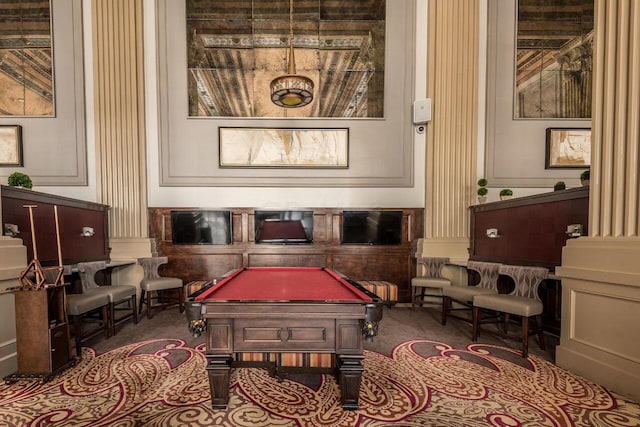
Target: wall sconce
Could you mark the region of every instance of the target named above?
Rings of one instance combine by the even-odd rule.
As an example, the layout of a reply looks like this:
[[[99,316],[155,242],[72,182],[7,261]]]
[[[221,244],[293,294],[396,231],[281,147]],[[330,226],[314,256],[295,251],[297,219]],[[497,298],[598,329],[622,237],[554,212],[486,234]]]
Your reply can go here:
[[[13,237],[17,236],[20,232],[18,228],[18,225],[14,224],[4,224],[4,235],[7,236]]]
[[[570,237],[578,237],[582,236],[582,232],[583,228],[582,224],[572,224],[567,226],[566,234]]]
[[[488,238],[495,238],[499,237],[498,230],[497,228],[491,228],[486,230],[486,234]]]
[[[86,237],[90,237],[94,236],[94,229],[91,227],[83,227],[82,230],[81,236]]]

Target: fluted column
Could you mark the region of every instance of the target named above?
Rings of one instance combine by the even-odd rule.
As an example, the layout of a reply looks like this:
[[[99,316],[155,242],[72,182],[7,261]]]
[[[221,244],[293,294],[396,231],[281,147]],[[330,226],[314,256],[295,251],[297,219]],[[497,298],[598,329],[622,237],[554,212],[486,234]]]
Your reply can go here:
[[[427,125],[425,229],[425,238],[422,248],[417,249],[424,254],[438,254],[466,260],[468,255],[470,214],[468,207],[473,203],[476,178],[478,107],[479,0],[430,0],[428,14],[428,76],[427,96],[432,98],[433,108],[432,121]]]
[[[640,274],[640,239],[638,235],[640,227],[640,179],[638,174],[640,137],[640,3],[633,0],[595,0],[595,21],[592,148],[590,188],[589,236],[568,241],[563,253],[562,266],[556,271],[562,278],[562,328],[560,345],[557,349],[557,363],[618,392],[630,395],[635,400],[640,401]]]
[[[147,216],[144,98],[142,0],[92,0],[92,11],[96,145],[97,201],[111,206],[109,217],[110,245],[112,249],[112,259],[148,254],[149,250]]]

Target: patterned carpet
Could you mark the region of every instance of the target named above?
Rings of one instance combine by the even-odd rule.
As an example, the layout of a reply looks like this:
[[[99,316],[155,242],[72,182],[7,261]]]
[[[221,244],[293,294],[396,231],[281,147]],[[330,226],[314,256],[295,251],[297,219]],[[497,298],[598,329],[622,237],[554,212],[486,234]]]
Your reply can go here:
[[[390,357],[365,350],[365,370],[360,395],[360,410],[344,412],[340,406],[336,381],[332,376],[323,376],[312,385],[286,379],[281,382],[259,369],[232,369],[230,408],[226,411],[211,409],[203,348],[189,348],[183,340],[151,340],[128,345],[97,356],[91,348],[84,348],[82,361],[45,384],[32,380],[21,380],[16,383],[0,386],[0,425],[17,426],[300,426],[539,426],[640,426],[640,405],[622,400],[603,388],[573,375],[535,356],[522,360],[515,351],[500,347],[477,344],[460,350],[435,341],[409,341],[396,346]]]

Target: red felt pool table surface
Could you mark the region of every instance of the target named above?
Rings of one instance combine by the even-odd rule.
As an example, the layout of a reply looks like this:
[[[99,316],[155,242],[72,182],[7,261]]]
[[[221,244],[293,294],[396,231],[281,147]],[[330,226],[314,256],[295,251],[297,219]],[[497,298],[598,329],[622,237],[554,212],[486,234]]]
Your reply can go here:
[[[197,297],[195,301],[320,301],[371,302],[372,298],[362,292],[332,270],[324,268],[304,267],[249,267],[236,271]]]

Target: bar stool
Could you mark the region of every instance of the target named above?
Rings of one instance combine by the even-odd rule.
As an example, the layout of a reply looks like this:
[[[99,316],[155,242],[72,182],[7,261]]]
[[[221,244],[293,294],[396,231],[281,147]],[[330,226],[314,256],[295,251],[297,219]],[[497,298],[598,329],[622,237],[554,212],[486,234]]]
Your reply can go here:
[[[87,290],[94,290],[91,292],[106,294],[109,300],[108,307],[108,319],[110,335],[115,335],[117,325],[132,318],[136,325],[138,321],[136,306],[136,287],[129,285],[111,285],[99,286],[94,279],[97,272],[106,269],[106,261],[97,261],[92,262],[79,263],[78,268],[82,284],[83,294]],[[124,316],[116,317],[116,311],[129,311]],[[122,307],[125,303],[127,307]]]
[[[421,257],[417,259],[418,276],[411,279],[412,293],[412,307],[419,303],[421,308],[424,302],[426,297],[432,297],[441,298],[443,288],[451,285],[451,281],[441,276],[442,269],[451,259],[447,257]]]
[[[499,268],[499,274],[511,277],[515,284],[515,288],[510,294],[478,295],[473,298],[473,342],[477,341],[480,330],[480,310],[488,310],[504,314],[503,332],[490,332],[506,338],[519,339],[514,336],[508,335],[508,326],[510,315],[521,316],[521,323],[522,357],[528,357],[529,319],[535,319],[537,329],[530,334],[538,334],[540,348],[545,351],[544,335],[542,329],[542,319],[543,305],[538,295],[538,288],[540,284],[548,275],[548,269],[540,267],[516,266],[504,265]]]
[[[146,315],[148,319],[152,319],[152,310],[157,309],[164,309],[170,306],[178,305],[181,314],[184,310],[184,291],[182,279],[171,277],[161,277],[158,271],[159,266],[167,263],[169,259],[165,256],[160,257],[138,258],[138,264],[142,266],[144,271],[144,276],[140,283],[141,289],[141,294],[139,312],[142,313],[142,306],[146,303]],[[168,296],[169,291],[177,292],[177,298]]]

